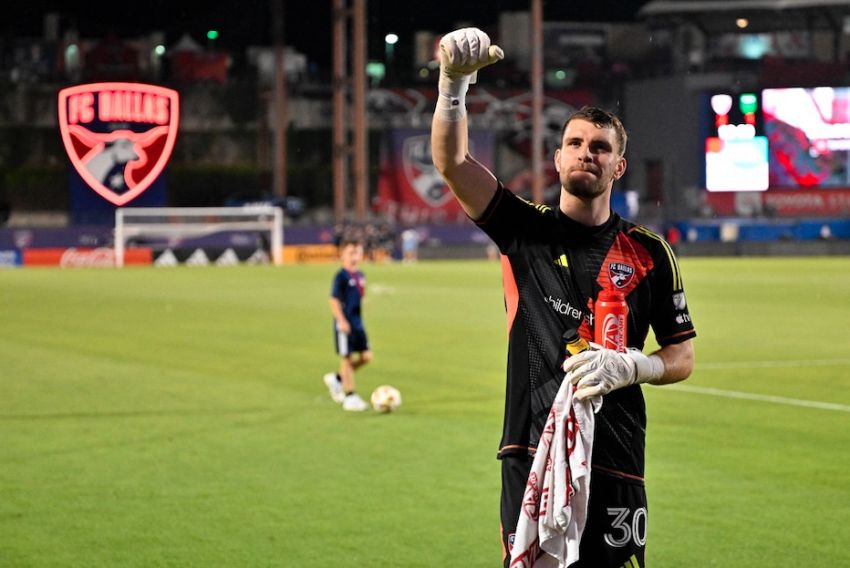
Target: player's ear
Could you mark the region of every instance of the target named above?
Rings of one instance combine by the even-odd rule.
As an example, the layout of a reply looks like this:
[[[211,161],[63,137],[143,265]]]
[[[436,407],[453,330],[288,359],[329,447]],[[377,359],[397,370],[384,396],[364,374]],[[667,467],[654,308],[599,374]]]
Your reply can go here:
[[[627,161],[624,157],[620,157],[617,165],[615,169],[614,179],[620,179],[624,174],[627,168]]]
[[[561,149],[559,148],[555,150],[554,157],[554,162],[555,168],[558,173],[560,173],[560,166],[559,161]]]

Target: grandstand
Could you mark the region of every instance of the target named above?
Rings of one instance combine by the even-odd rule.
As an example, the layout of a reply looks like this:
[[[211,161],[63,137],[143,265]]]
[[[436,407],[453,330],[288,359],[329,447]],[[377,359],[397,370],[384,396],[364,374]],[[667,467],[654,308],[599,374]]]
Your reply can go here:
[[[283,206],[294,246],[331,244],[334,223],[349,221],[417,228],[424,235],[422,257],[480,256],[486,250],[430,165],[427,131],[435,95],[433,55],[426,49],[438,36],[437,29],[412,29],[390,58],[368,68],[365,124],[370,125],[366,189],[355,188],[356,177],[330,183],[342,162],[335,162],[329,142],[334,126],[327,72],[293,46],[284,51],[288,144],[298,155],[289,159],[282,187],[276,159],[275,120],[275,107],[274,46],[206,46],[184,33],[172,52],[161,51],[164,34],[153,28],[126,37],[82,35],[58,13],[43,14],[42,33],[3,43],[0,76],[0,251],[21,263],[28,248],[94,248],[114,245],[110,229],[116,207],[86,187],[91,175],[78,176],[57,140],[56,89],[80,81],[125,80],[172,86],[180,93],[180,128],[169,163],[131,207],[218,207],[262,203]],[[618,209],[661,232],[679,231],[681,254],[811,253],[846,254],[850,205],[850,161],[840,133],[829,139],[812,133],[790,165],[780,146],[801,143],[800,133],[819,125],[789,124],[778,109],[763,109],[765,92],[802,88],[820,113],[830,107],[826,121],[838,131],[850,99],[847,53],[850,41],[841,23],[850,13],[844,2],[801,0],[777,2],[712,2],[658,0],[636,3],[641,9],[616,21],[574,21],[563,9],[549,8],[543,21],[545,94],[542,121],[544,145],[549,149],[566,114],[584,104],[596,104],[620,112],[630,132],[629,171],[615,188]],[[532,197],[529,78],[531,47],[526,35],[511,32],[532,26],[528,11],[493,14],[482,23],[505,47],[509,58],[483,77],[469,97],[474,151],[515,191]],[[752,123],[751,139],[734,141],[746,151],[761,137],[770,139],[768,156],[760,156],[763,180],[754,189],[734,151],[706,152],[713,139],[730,149],[734,128],[719,129],[715,122],[729,120],[727,127]],[[547,158],[543,171],[544,201],[557,199],[557,178]],[[727,95],[735,101],[728,116],[717,114],[710,105],[714,95]],[[226,51],[239,62],[225,69],[216,67],[216,55]],[[48,65],[48,54],[65,53],[66,66]],[[741,96],[756,101],[751,113],[740,112]],[[121,62],[103,59],[120,48]],[[90,146],[108,133],[92,132]],[[186,73],[186,60],[203,60]],[[139,192],[131,178],[127,190]],[[717,171],[731,172],[720,182]]]

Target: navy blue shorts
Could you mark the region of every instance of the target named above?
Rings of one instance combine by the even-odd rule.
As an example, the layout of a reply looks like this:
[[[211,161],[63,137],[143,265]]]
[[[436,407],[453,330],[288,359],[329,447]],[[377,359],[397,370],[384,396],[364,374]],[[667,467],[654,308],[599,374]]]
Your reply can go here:
[[[352,329],[350,334],[346,334],[338,330],[336,323],[334,323],[334,337],[336,353],[341,356],[346,357],[354,353],[368,351],[369,349],[368,338],[365,329],[361,327]]]

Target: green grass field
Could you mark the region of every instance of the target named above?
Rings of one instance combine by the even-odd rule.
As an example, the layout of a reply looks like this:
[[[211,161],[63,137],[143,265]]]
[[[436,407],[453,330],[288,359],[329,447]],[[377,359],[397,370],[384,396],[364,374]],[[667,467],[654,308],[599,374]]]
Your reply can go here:
[[[400,388],[405,404],[393,415],[343,413],[329,398],[320,377],[335,366],[327,298],[334,266],[139,269],[26,269],[0,272],[0,567],[178,567],[499,566],[497,445],[504,392],[505,326],[498,264],[472,261],[365,266],[368,282],[366,318],[376,362],[357,376],[362,394],[385,382]],[[850,567],[848,499],[850,492],[850,258],[682,259],[690,307],[698,331],[696,372],[681,386],[645,388],[649,418],[647,470],[650,507],[648,565],[654,567]]]

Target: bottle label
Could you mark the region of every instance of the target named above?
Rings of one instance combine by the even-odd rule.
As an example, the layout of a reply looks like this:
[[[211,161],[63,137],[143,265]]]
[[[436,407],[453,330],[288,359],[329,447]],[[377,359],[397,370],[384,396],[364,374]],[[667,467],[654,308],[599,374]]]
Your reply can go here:
[[[625,339],[626,319],[624,314],[607,313],[601,323],[601,347],[618,351],[625,351],[626,348]]]
[[[582,338],[579,338],[574,341],[567,343],[566,348],[568,356],[573,356],[586,350],[590,347],[588,343]]]

